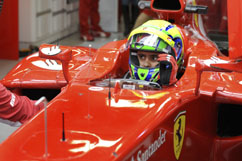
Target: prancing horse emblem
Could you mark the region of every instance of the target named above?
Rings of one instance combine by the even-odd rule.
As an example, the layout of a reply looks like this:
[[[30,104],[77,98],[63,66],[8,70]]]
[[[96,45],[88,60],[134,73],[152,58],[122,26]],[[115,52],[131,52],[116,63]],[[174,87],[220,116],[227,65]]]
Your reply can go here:
[[[185,113],[186,113],[185,111],[180,113],[179,113],[175,120],[173,121],[175,122],[174,127],[173,141],[174,153],[177,160],[179,159],[182,148],[184,138],[185,130],[185,122],[186,118]]]

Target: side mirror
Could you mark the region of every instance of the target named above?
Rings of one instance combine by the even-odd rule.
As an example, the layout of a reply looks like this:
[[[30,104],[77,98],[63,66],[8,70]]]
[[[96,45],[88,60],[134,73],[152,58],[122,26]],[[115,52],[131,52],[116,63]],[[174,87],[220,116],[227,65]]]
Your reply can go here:
[[[197,73],[197,78],[195,91],[195,95],[199,95],[200,91],[200,86],[201,76],[204,71],[222,72],[235,72],[242,73],[242,60],[240,59],[230,59],[227,57],[216,57],[214,56],[207,60],[197,60],[195,69]]]
[[[48,45],[41,45],[39,49],[39,56],[42,58],[54,60],[58,60],[61,61],[62,65],[62,68],[64,76],[67,82],[69,82],[71,78],[70,79],[69,68],[69,63],[71,59],[72,61],[72,50],[67,48],[65,49],[61,49],[59,46],[55,45],[52,46]]]
[[[186,5],[185,10],[186,13],[192,13],[203,14],[207,14],[208,10],[208,7],[207,6],[195,5],[197,6],[193,5]]]
[[[151,7],[154,11],[162,13],[182,13],[184,10],[186,2],[186,0],[168,0],[164,1],[160,0],[152,0],[151,3]]]
[[[138,3],[139,8],[141,9],[150,8],[151,2],[146,0],[140,0]]]

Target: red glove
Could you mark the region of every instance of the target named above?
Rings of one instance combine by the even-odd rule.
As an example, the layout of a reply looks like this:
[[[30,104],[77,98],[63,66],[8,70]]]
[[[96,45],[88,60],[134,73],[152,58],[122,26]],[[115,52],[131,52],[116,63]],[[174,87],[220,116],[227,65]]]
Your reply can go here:
[[[159,54],[158,56],[158,60],[160,63],[160,79],[161,85],[169,85],[174,84],[177,80],[177,78],[176,77],[178,68],[177,63],[175,59],[172,55],[166,54]]]

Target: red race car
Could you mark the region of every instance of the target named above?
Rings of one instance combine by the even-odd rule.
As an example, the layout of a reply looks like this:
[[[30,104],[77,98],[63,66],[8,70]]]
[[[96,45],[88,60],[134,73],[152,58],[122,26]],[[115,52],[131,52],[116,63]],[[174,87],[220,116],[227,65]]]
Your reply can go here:
[[[45,96],[49,101],[46,108],[38,113],[35,117],[23,125],[5,141],[0,146],[0,160],[67,160],[104,161],[113,160],[144,161],[148,160],[171,161],[237,161],[242,160],[242,129],[241,125],[242,119],[242,66],[241,49],[242,43],[241,4],[240,0],[226,1],[208,0],[172,0],[166,1],[152,0],[149,7],[162,18],[175,24],[181,33],[183,44],[183,58],[182,71],[176,82],[168,87],[163,87],[159,83],[142,80],[130,79],[125,77],[126,73],[130,70],[129,61],[130,48],[127,48],[127,40],[111,42],[98,49],[83,47],[59,46],[47,44],[41,45],[39,51],[23,59],[1,82],[10,89],[19,94],[26,95],[33,99]]]

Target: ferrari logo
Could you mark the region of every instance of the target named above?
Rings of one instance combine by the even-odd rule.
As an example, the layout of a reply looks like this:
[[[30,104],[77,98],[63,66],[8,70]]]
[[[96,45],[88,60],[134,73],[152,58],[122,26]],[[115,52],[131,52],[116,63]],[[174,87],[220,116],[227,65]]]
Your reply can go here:
[[[174,152],[176,158],[178,161],[181,152],[184,138],[185,130],[185,121],[186,119],[185,112],[181,112],[183,113],[180,113],[174,121],[175,121],[174,128],[173,140]]]

